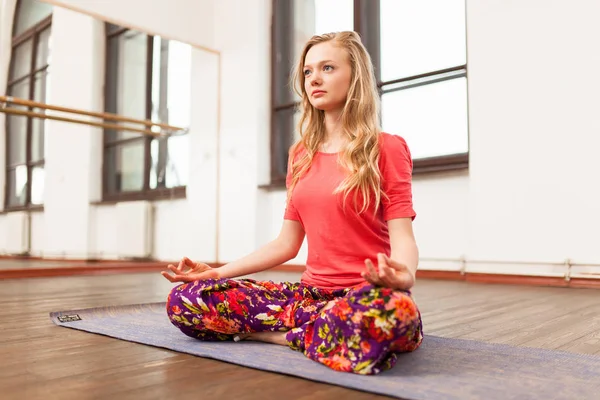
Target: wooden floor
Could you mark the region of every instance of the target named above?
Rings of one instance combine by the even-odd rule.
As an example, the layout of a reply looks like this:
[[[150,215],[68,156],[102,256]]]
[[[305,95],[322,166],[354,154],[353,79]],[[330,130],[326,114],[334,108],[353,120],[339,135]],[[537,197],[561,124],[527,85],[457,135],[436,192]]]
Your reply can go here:
[[[0,399],[150,399],[185,398],[202,399],[241,398],[264,399],[272,398],[299,399],[380,399],[384,397],[286,376],[251,369],[54,326],[47,317],[50,311],[121,304],[162,301],[172,285],[156,273],[147,274],[0,280]],[[600,354],[600,291],[591,289],[571,289],[473,284],[462,282],[420,280],[413,293],[421,309],[427,334],[449,337],[473,339],[594,354]],[[297,280],[297,274],[279,274],[275,276],[263,275],[258,277],[276,280]]]

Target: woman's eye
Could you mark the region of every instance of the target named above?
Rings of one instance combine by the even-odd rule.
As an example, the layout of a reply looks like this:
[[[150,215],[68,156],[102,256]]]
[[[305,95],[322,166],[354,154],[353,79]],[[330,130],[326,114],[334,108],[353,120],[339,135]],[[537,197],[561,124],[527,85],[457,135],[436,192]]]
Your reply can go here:
[[[306,76],[311,72],[309,70],[304,70],[304,76]]]
[[[325,65],[327,66],[324,66],[324,70],[329,71],[333,70],[333,67],[329,65]]]

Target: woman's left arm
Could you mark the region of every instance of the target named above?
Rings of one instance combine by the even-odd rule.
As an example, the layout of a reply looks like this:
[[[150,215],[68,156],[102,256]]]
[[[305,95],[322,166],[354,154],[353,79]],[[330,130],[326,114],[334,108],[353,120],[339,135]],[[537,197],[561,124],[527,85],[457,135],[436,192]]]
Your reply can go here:
[[[366,270],[362,275],[366,280],[373,284],[401,290],[408,290],[414,285],[418,263],[419,256],[412,224],[416,214],[413,208],[412,195],[412,157],[406,141],[400,136],[387,134],[382,134],[381,151],[379,165],[382,177],[381,189],[386,194],[386,198],[382,200],[383,216],[387,222],[391,251],[390,255],[377,254],[378,272],[371,260],[365,260]]]
[[[412,218],[396,218],[388,221],[388,227],[390,239],[391,251],[390,257],[392,261],[402,264],[407,267],[410,272],[415,276],[418,267],[419,253],[414,234],[412,222]]]
[[[376,271],[373,262],[369,259],[365,260],[366,268],[362,275],[367,281],[375,285],[402,290],[410,290],[413,286],[415,282],[419,255],[412,227],[412,218],[396,218],[388,221],[388,226],[391,248],[390,258],[383,253],[377,254],[378,271]]]

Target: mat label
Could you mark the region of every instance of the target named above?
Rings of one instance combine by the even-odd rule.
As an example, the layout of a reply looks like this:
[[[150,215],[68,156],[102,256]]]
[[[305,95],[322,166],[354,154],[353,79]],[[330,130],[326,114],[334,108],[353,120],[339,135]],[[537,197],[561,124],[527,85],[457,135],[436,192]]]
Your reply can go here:
[[[67,315],[59,316],[58,319],[61,322],[70,322],[82,320],[78,314],[73,314],[71,315]]]

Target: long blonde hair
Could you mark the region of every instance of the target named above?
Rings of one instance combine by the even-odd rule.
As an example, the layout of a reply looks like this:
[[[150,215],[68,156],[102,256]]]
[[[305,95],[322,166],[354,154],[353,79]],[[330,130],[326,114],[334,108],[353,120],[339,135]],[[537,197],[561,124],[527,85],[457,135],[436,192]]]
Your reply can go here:
[[[343,193],[345,202],[350,192],[354,192],[354,205],[358,206],[357,195],[361,195],[363,201],[360,214],[368,209],[373,199],[377,210],[382,197],[381,188],[381,175],[378,167],[379,155],[379,135],[380,131],[379,120],[380,102],[371,58],[362,43],[358,34],[351,31],[346,31],[313,36],[306,44],[293,74],[295,92],[302,98],[301,105],[302,114],[298,125],[299,139],[290,149],[291,182],[288,189],[288,199],[297,182],[308,170],[316,153],[325,138],[324,112],[312,106],[305,88],[304,64],[307,53],[315,45],[329,41],[333,41],[347,51],[352,69],[352,75],[346,101],[341,116],[341,128],[347,142],[338,159],[339,164],[349,173],[333,193]],[[302,147],[302,152],[295,153]],[[294,155],[298,156],[294,162]]]

